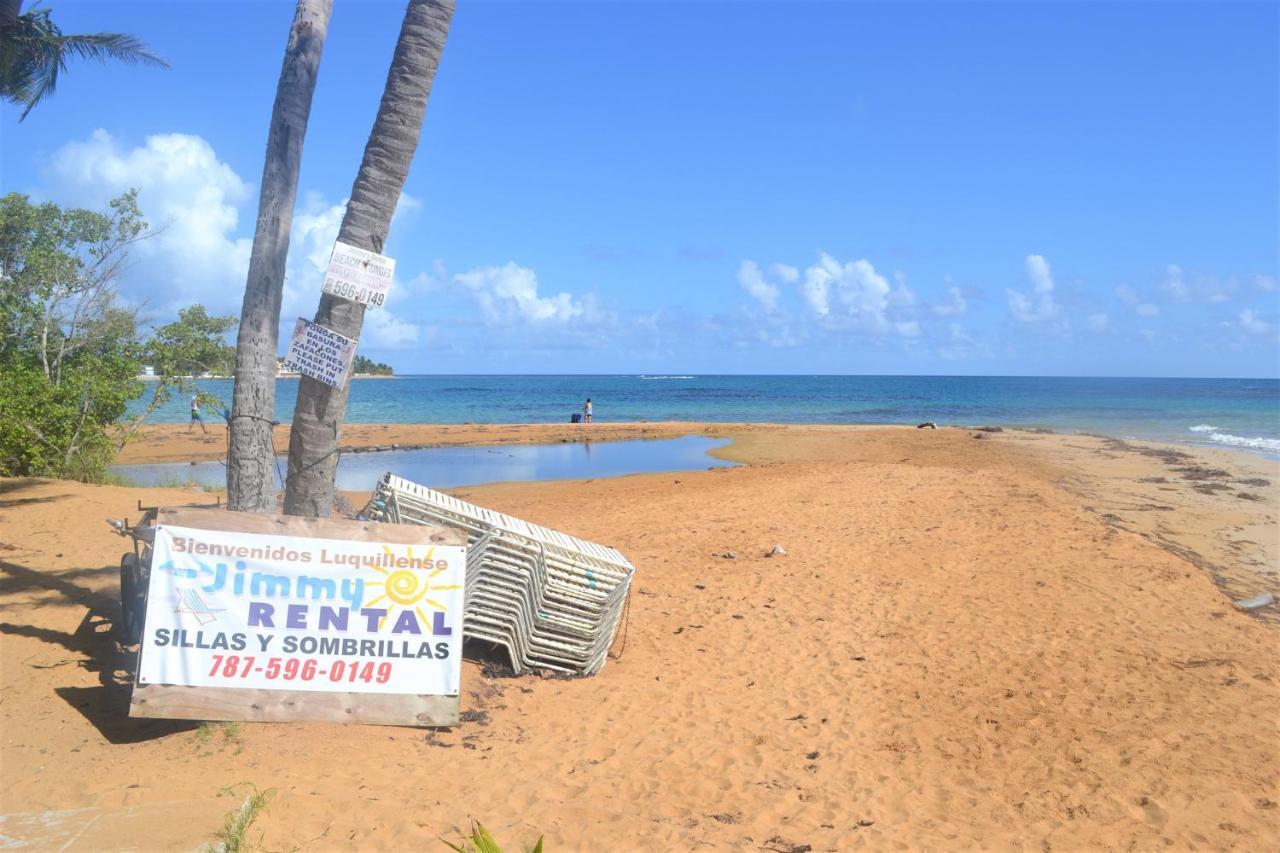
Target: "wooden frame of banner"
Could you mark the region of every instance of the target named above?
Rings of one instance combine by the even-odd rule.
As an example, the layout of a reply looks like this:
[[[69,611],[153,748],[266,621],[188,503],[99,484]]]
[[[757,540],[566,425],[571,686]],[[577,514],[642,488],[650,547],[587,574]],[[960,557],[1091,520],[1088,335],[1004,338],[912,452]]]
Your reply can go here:
[[[271,722],[309,721],[435,727],[456,725],[459,721],[460,696],[196,687],[177,685],[138,684],[135,679],[129,711],[130,717]],[[467,546],[466,532],[452,528],[336,519],[319,519],[190,508],[173,509],[161,508],[156,523],[196,529],[410,545]]]

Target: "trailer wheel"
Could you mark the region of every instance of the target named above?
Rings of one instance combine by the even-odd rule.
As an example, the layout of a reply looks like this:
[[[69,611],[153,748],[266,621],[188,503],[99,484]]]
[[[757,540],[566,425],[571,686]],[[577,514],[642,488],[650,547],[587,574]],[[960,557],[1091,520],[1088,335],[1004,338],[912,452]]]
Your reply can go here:
[[[129,645],[140,643],[144,626],[146,586],[143,582],[138,557],[134,554],[126,554],[121,558],[120,573],[120,593],[121,615],[120,633],[124,642]]]

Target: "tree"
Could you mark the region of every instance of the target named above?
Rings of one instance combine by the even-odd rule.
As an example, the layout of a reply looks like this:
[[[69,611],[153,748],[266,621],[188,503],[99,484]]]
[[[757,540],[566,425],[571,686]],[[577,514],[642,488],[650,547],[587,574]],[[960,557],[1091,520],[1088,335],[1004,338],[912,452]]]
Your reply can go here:
[[[377,115],[338,235],[339,241],[380,254],[418,142],[430,91],[448,33],[455,0],[409,0]],[[340,425],[345,415],[349,382],[337,390],[309,377],[301,378],[290,436],[285,513],[325,518],[332,513]],[[349,338],[358,339],[362,328],[364,305],[323,294],[314,321]]]
[[[273,435],[279,320],[287,254],[303,146],[333,0],[298,0],[277,88],[267,146],[255,234],[243,302],[235,358],[235,375],[227,473],[228,505],[231,510],[267,512],[275,509],[276,499]]]
[[[234,358],[234,349],[225,342],[226,333],[238,322],[232,316],[211,316],[203,305],[196,304],[180,309],[178,321],[157,328],[143,347],[145,357],[158,379],[150,384],[152,396],[146,407],[138,414],[123,421],[116,440],[117,452],[129,442],[148,417],[177,394],[186,394],[196,391],[194,379],[205,373],[224,373]],[[226,404],[211,394],[198,392],[202,403],[221,409]]]
[[[96,480],[104,474],[113,450],[105,426],[124,414],[129,402],[142,391],[135,380],[142,356],[133,315],[115,304],[115,281],[130,248],[148,229],[136,205],[136,193],[130,192],[110,202],[110,214],[80,209],[64,210],[51,203],[32,205],[24,194],[8,194],[0,200],[0,376],[0,474],[62,476]]]
[[[376,362],[362,355],[357,355],[354,360],[352,370],[354,374],[380,376],[393,376],[394,372],[391,366],[384,363]]]
[[[227,359],[230,349],[220,340],[235,319],[210,317],[200,305],[182,310],[179,322],[159,329],[151,342],[141,340],[135,311],[122,308],[115,299],[116,279],[127,263],[129,248],[147,235],[148,226],[137,206],[136,192],[131,191],[112,201],[108,212],[61,208],[51,203],[32,205],[26,196],[12,193],[0,198],[0,386],[0,475],[67,477],[91,481],[102,480],[121,443],[166,396],[135,417],[128,417],[129,404],[143,394],[144,385],[136,378],[148,357],[158,365],[157,397],[188,386],[182,375],[203,371],[203,365]]]
[[[54,94],[60,73],[65,71],[70,58],[120,61],[130,63],[142,63],[168,68],[169,64],[134,36],[118,33],[104,33],[84,35],[65,35],[52,20],[48,9],[36,8],[18,16],[21,0],[0,0],[0,97],[24,107],[20,120],[24,119],[43,98]]]

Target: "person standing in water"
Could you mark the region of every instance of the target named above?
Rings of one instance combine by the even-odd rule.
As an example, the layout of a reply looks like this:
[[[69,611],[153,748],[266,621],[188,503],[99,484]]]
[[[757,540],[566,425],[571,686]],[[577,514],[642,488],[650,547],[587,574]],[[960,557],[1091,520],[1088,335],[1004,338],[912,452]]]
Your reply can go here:
[[[583,423],[592,423],[592,402],[590,398],[587,398],[583,406]]]

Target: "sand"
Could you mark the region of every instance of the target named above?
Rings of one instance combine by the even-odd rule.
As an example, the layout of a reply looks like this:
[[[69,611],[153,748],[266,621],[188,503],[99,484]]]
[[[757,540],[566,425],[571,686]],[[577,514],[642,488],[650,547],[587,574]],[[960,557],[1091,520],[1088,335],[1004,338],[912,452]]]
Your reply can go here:
[[[545,833],[548,850],[742,850],[1187,848],[1280,849],[1277,624],[1232,608],[1232,594],[1275,588],[1279,465],[1239,455],[1173,461],[1094,438],[903,429],[682,427],[737,437],[726,452],[749,467],[566,483],[508,484],[455,490],[469,500],[621,548],[638,567],[626,629],[601,675],[576,681],[488,678],[475,661],[464,664],[463,706],[482,718],[447,731],[305,724],[205,727],[125,718],[129,656],[106,635],[115,611],[115,566],[124,545],[100,519],[131,513],[136,501],[183,503],[212,497],[192,491],[0,480],[2,835],[44,849],[193,849],[206,841],[253,784],[276,794],[249,834],[267,849],[443,849],[436,838],[477,817],[513,850]],[[474,432],[539,435],[539,429],[475,428]],[[429,440],[469,440],[461,427]],[[787,555],[764,557],[776,542]]]

